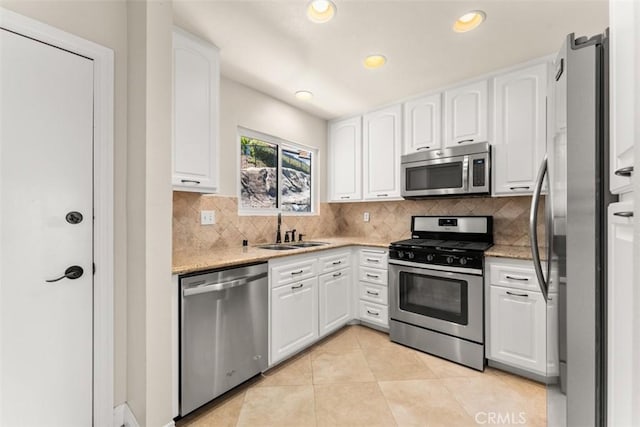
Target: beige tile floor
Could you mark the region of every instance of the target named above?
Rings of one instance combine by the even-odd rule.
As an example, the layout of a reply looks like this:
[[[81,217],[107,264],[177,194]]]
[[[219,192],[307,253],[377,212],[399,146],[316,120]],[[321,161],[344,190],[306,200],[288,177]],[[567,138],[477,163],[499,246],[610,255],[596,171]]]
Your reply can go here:
[[[349,326],[247,384],[228,394],[178,422],[178,427],[248,426],[458,426],[493,425],[546,426],[546,388],[541,384],[490,368],[481,373],[418,351],[390,342],[387,335],[362,326]]]

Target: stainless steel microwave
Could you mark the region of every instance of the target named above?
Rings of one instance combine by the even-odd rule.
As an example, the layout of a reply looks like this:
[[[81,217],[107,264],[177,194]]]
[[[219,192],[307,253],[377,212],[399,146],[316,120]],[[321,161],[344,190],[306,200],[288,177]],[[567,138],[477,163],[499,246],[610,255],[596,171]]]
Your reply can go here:
[[[401,195],[405,198],[421,198],[433,196],[464,195],[471,195],[490,194],[490,144],[485,142],[464,145],[445,149],[439,149],[408,154],[401,157]]]

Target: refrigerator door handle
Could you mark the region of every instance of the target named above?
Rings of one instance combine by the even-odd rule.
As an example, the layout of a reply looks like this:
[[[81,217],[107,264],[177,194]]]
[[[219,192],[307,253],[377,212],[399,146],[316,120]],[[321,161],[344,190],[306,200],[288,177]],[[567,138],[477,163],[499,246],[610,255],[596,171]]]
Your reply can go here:
[[[538,246],[537,226],[538,214],[538,209],[544,178],[547,172],[547,156],[545,155],[539,169],[532,199],[531,205],[529,229],[531,248],[534,266],[540,289],[545,301],[548,301],[548,289],[543,272],[540,257],[540,252]]]

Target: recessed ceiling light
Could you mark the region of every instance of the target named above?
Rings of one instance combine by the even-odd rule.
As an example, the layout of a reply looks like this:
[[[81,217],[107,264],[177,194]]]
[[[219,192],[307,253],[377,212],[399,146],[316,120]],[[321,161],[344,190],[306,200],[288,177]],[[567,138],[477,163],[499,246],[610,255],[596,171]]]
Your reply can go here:
[[[371,69],[375,69],[383,66],[386,62],[386,57],[382,55],[378,54],[373,54],[375,55],[370,55],[365,58],[363,62],[365,67],[366,68]]]
[[[296,98],[303,101],[308,101],[312,99],[313,97],[313,93],[309,91],[303,90],[295,92],[295,94]]]
[[[307,16],[310,21],[317,23],[323,23],[327,22],[333,18],[335,14],[337,9],[335,4],[330,0],[311,0],[307,6]]]
[[[479,10],[475,10],[466,13],[458,18],[455,22],[452,29],[456,32],[466,32],[474,29],[480,25],[486,18],[485,12]]]

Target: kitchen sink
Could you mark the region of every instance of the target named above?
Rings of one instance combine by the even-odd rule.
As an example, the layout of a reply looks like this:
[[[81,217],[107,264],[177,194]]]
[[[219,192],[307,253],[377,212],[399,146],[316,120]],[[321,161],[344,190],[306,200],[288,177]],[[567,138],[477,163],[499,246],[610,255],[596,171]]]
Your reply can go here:
[[[277,244],[266,244],[264,245],[258,245],[257,247],[261,249],[276,250],[289,250],[302,248],[300,247],[287,245]]]
[[[307,242],[301,242],[291,243],[290,246],[292,246],[300,248],[312,247],[328,245],[330,243],[324,242],[315,242],[309,241]]]

